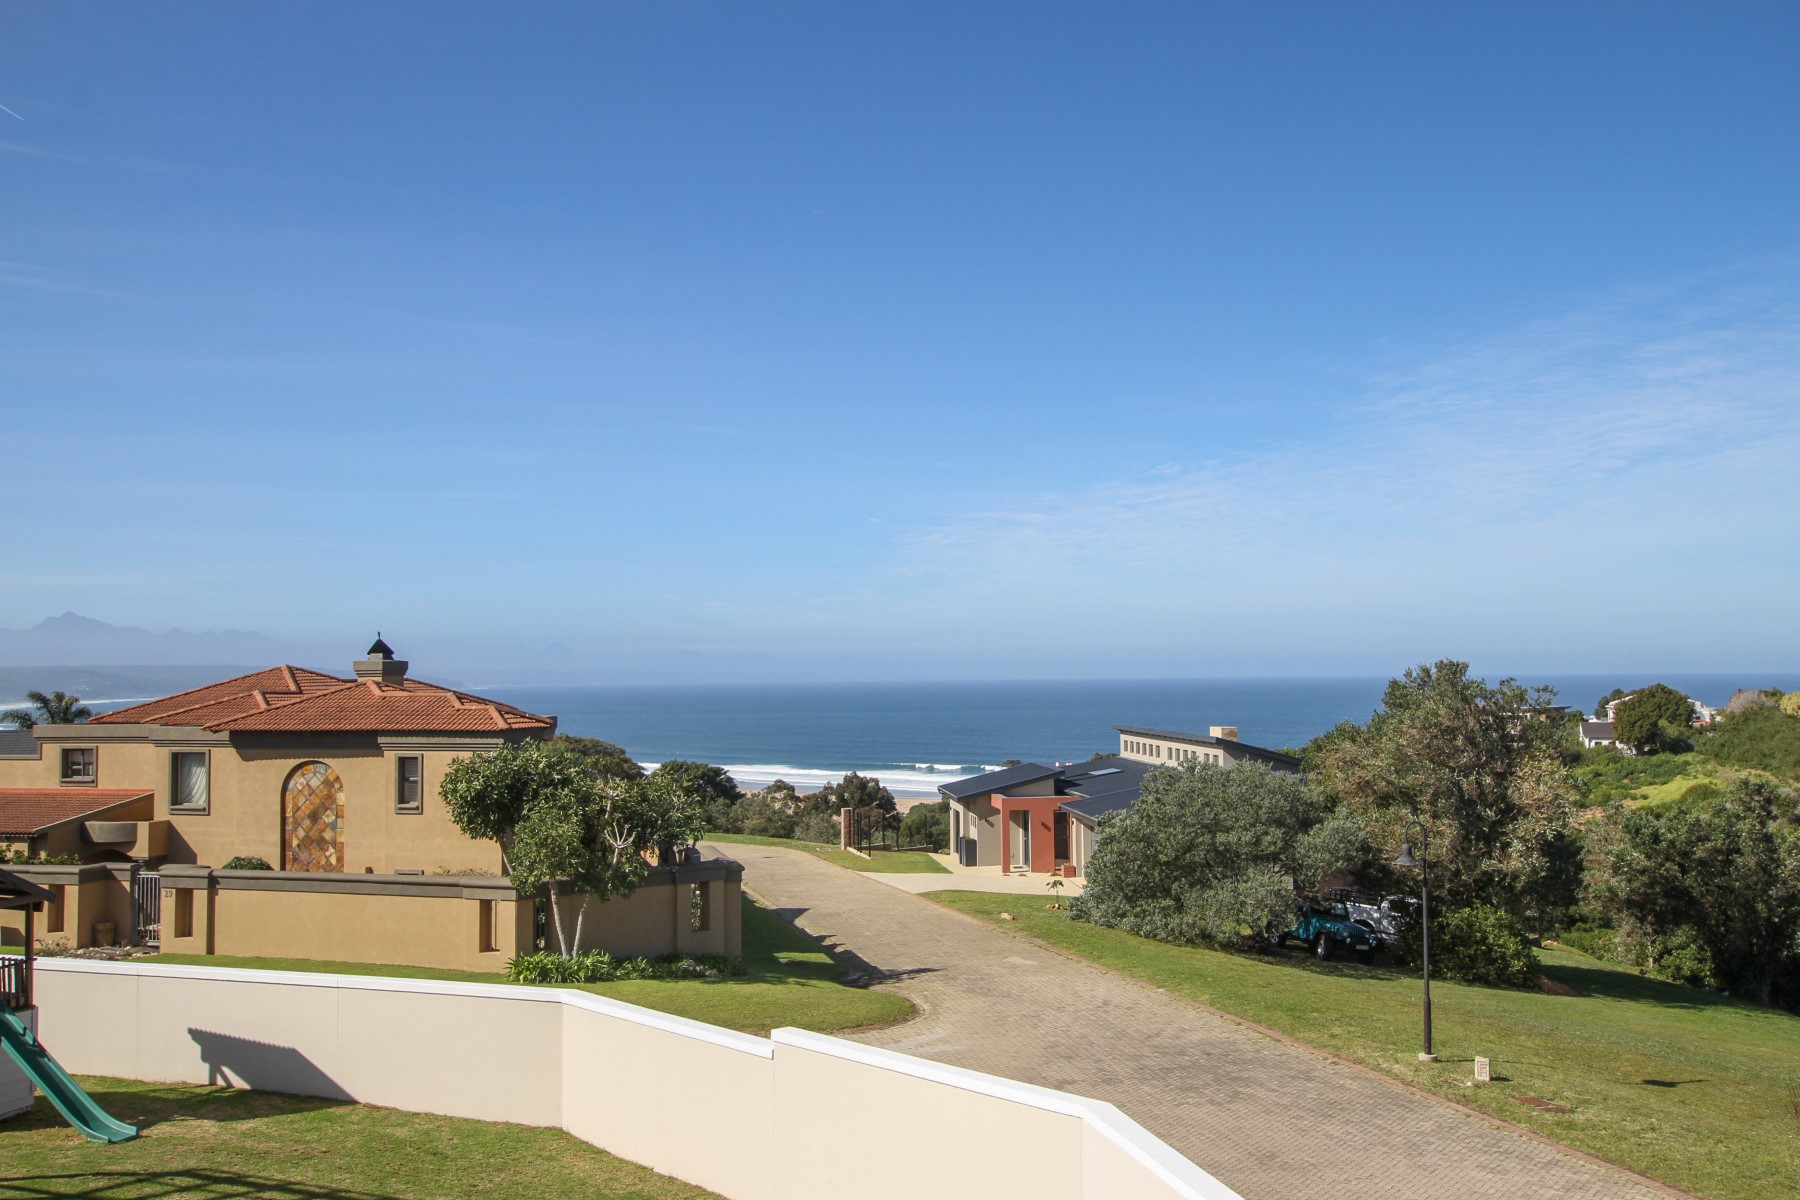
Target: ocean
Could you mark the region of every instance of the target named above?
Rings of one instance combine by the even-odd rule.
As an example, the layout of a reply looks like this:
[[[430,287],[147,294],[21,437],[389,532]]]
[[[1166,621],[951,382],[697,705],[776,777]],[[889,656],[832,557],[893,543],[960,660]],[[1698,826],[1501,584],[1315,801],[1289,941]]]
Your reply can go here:
[[[993,768],[1008,758],[1047,763],[1078,761],[1117,747],[1116,723],[1204,733],[1210,725],[1236,725],[1244,742],[1272,748],[1297,747],[1344,720],[1365,721],[1378,706],[1387,678],[1371,677],[1116,681],[533,687],[480,689],[486,695],[559,718],[559,731],[617,742],[642,763],[678,758],[723,765],[744,788],[758,788],[780,777],[806,792],[852,771],[879,777],[896,796],[931,796],[940,784]],[[1556,685],[1561,700],[1587,711],[1609,690],[1661,681],[1709,704],[1720,705],[1739,687],[1800,688],[1800,675],[1521,676],[1522,681]]]
[[[805,792],[853,771],[878,777],[898,797],[932,796],[940,784],[995,768],[1007,758],[1052,763],[1078,761],[1118,747],[1114,725],[1127,724],[1204,733],[1211,725],[1236,725],[1244,742],[1276,749],[1297,747],[1344,720],[1365,721],[1378,706],[1387,678],[1373,677],[1221,678],[1181,680],[729,685],[601,685],[546,687],[475,686],[479,693],[559,718],[559,731],[616,742],[642,763],[687,759],[722,765],[745,788],[759,788],[780,777]],[[1739,687],[1800,689],[1800,673],[1761,674],[1520,675],[1523,682],[1552,684],[1562,701],[1589,712],[1603,693],[1659,681],[1718,707]],[[88,699],[98,713],[149,697]],[[0,701],[0,710],[22,704]]]

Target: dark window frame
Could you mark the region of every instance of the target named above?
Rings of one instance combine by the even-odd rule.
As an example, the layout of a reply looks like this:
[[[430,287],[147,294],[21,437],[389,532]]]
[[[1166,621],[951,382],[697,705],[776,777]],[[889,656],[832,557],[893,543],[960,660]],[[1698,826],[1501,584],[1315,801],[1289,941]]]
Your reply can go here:
[[[169,761],[170,777],[170,793],[169,810],[171,814],[190,815],[210,815],[210,752],[205,750],[178,750],[171,752]],[[205,764],[205,801],[199,804],[183,803],[181,787],[182,780],[181,765],[184,756],[200,756]]]
[[[59,759],[59,779],[61,784],[68,785],[93,786],[97,784],[98,772],[98,759],[97,746],[67,746],[61,748]],[[72,755],[87,755],[88,773],[84,775],[70,773],[70,759]]]
[[[395,805],[394,810],[397,815],[421,815],[424,810],[423,772],[423,756],[416,754],[396,755]],[[410,761],[416,771],[410,781],[407,774],[407,765]],[[414,794],[409,798],[408,793],[409,782],[412,786]]]

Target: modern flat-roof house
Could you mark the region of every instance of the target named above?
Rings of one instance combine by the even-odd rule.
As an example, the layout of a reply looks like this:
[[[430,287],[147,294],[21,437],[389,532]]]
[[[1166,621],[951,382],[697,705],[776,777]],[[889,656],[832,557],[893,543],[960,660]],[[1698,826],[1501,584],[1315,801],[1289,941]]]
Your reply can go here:
[[[65,860],[14,867],[54,894],[38,934],[76,947],[130,940],[198,953],[288,956],[495,970],[536,944],[541,898],[520,897],[506,878],[499,843],[465,836],[438,797],[445,771],[459,758],[555,734],[556,718],[408,677],[408,666],[379,638],[347,679],[286,664],[66,725],[41,725],[0,738],[0,841],[18,857],[47,855]],[[654,868],[637,894],[606,903],[582,944],[628,955],[675,952],[738,953],[738,864],[722,861]],[[233,869],[238,858],[261,859],[271,870]],[[20,928],[0,928],[0,943],[20,937]]]
[[[1098,822],[1105,814],[1130,807],[1137,800],[1144,776],[1159,766],[1177,766],[1190,761],[1226,766],[1255,761],[1273,770],[1298,772],[1301,762],[1292,756],[1239,742],[1236,727],[1216,726],[1206,735],[1119,725],[1120,753],[1077,764],[1047,766],[1033,762],[965,779],[937,789],[950,804],[951,844],[959,862],[967,866],[998,866],[1003,873],[1036,872],[1082,875],[1093,847]]]

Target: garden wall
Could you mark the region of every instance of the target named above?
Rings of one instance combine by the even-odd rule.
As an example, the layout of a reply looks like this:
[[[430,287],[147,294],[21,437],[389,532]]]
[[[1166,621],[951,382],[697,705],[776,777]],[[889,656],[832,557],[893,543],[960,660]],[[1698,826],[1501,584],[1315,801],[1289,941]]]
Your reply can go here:
[[[798,1030],[757,1038],[572,990],[55,959],[39,961],[36,987],[43,1041],[70,1071],[152,1081],[212,1083],[350,1100],[422,1112],[558,1127],[606,1150],[738,1200],[823,1200],[843,1196],[988,1200],[997,1195],[1031,1195],[1036,1200],[1239,1200],[1234,1194],[1108,1104]],[[899,1112],[916,1127],[963,1131],[967,1136],[926,1141],[951,1155],[871,1152],[868,1129]]]

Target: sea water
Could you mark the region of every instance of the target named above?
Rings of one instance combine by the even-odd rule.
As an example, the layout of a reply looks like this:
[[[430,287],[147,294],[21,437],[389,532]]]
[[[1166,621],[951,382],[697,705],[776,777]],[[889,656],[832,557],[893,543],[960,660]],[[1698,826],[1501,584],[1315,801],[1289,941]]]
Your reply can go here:
[[[853,771],[876,776],[898,796],[930,795],[940,784],[988,770],[1011,758],[1054,765],[1117,750],[1119,724],[1205,734],[1214,725],[1237,726],[1241,741],[1270,748],[1295,748],[1344,720],[1365,721],[1380,705],[1386,677],[1329,677],[1172,680],[544,687],[484,688],[483,693],[532,711],[557,715],[561,732],[617,742],[642,763],[678,758],[722,765],[747,789],[781,778],[806,792]],[[1800,687],[1800,676],[1653,675],[1520,676],[1523,683],[1551,682],[1563,702],[1585,711],[1606,691],[1661,681],[1709,704],[1722,705],[1735,687]]]

